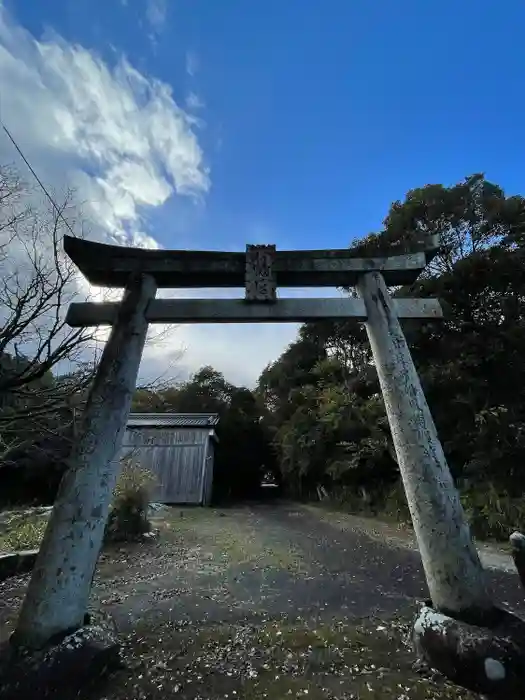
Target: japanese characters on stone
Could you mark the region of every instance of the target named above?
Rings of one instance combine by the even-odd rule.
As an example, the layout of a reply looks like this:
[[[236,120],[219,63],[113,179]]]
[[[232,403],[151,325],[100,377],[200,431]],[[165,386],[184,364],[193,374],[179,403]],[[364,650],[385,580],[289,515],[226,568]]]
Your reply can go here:
[[[273,263],[276,249],[274,245],[247,245],[246,250],[245,293],[245,299],[248,301],[265,302],[272,302],[277,300],[275,275],[273,269]]]

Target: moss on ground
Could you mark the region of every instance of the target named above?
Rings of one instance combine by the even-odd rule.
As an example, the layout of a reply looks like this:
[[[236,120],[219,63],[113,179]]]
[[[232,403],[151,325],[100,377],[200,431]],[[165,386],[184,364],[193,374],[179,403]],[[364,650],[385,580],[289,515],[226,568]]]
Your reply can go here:
[[[231,515],[227,511],[213,508],[172,508],[154,521],[154,526],[159,528],[164,537],[187,545],[192,539],[196,543],[204,544],[212,557],[223,560],[226,565],[248,565],[255,567],[263,562],[265,566],[273,566],[297,573],[306,573],[308,567],[300,551],[290,545],[269,541],[267,531],[262,536],[247,518],[240,524],[240,510]]]
[[[298,620],[262,621],[258,624],[217,625],[203,628],[162,625],[149,627],[143,623],[128,637],[126,647],[129,668],[113,677],[102,691],[106,700],[133,700],[178,698],[186,700],[233,698],[248,700],[303,698],[318,700],[345,700],[363,698],[374,700],[472,700],[475,696],[431,674],[414,671],[413,652],[403,644],[407,629],[407,620],[369,621],[339,621],[317,623],[313,621]]]

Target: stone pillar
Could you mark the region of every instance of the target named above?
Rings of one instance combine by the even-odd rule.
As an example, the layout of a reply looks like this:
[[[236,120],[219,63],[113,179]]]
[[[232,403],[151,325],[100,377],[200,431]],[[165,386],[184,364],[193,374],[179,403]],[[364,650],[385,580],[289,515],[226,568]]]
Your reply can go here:
[[[379,378],[400,470],[433,606],[438,610],[458,618],[483,619],[485,614],[493,609],[493,604],[487,589],[484,573],[452,478],[405,338],[382,275],[376,271],[363,275],[357,286],[358,292],[365,304],[367,315],[366,328]]]
[[[120,447],[125,430],[148,327],[145,314],[149,301],[155,298],[156,284],[151,276],[137,275],[127,285],[117,318],[103,352],[99,367],[80,421],[77,440],[73,446],[45,534],[12,640],[12,645],[36,648],[45,645],[51,637],[82,627],[90,595],[91,584],[103,538],[113,491],[118,475],[118,466],[113,460]]]

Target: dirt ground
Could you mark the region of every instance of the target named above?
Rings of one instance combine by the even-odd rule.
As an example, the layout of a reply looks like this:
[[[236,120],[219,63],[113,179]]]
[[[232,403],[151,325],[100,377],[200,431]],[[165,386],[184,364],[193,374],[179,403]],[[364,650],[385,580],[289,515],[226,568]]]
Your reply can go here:
[[[154,520],[160,536],[153,542],[109,548],[101,556],[93,591],[93,604],[112,613],[124,639],[126,667],[101,687],[86,690],[85,697],[95,700],[197,699],[239,698],[244,700],[302,698],[317,700],[346,700],[353,698],[408,700],[460,698],[465,700],[475,697],[414,666],[414,657],[405,640],[417,603],[427,597],[418,553],[368,521],[290,504],[266,504],[228,509],[172,508],[164,511]],[[0,583],[0,641],[10,635],[27,576]],[[498,600],[523,611],[523,595],[516,575],[502,571],[489,572]]]

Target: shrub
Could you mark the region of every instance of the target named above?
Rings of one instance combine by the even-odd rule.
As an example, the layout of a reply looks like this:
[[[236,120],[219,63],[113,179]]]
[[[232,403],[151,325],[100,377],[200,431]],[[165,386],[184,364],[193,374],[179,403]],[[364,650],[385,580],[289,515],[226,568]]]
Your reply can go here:
[[[3,453],[0,463],[0,478],[2,485],[0,492],[0,504],[5,505],[52,505],[56,497],[60,482],[65,470],[66,459],[71,449],[71,441],[68,435],[59,435],[51,434],[42,437],[30,443],[26,442]]]
[[[512,496],[503,489],[490,483],[482,486],[477,484],[459,489],[461,501],[473,536],[482,540],[494,540],[507,542],[511,533],[515,531],[525,531],[525,496]],[[387,490],[372,492],[366,498],[353,487],[341,487],[331,490],[331,500],[351,513],[365,515],[373,515],[393,520],[404,525],[412,525],[406,497],[401,479],[399,479],[393,488]]]
[[[492,483],[483,488],[479,486],[465,490],[462,494],[461,499],[474,536],[484,539],[493,539],[506,541],[511,533],[516,530],[521,530],[525,524],[525,497],[511,497],[505,491],[498,490]]]
[[[131,454],[123,460],[120,474],[114,491],[113,500],[106,528],[105,541],[132,541],[151,530],[148,513],[152,490],[155,484],[155,477],[151,472],[141,467]]]
[[[363,486],[357,491],[355,486],[341,486],[331,491],[331,500],[351,513],[368,516],[385,517],[404,525],[411,525],[411,518],[402,482],[399,478],[395,485],[381,490],[366,490]]]
[[[344,507],[344,510],[355,514],[364,514],[369,515],[375,512],[374,510],[375,504],[373,499],[364,488],[357,490],[355,486],[344,485],[340,485],[333,488],[330,492],[330,499],[340,507]]]

